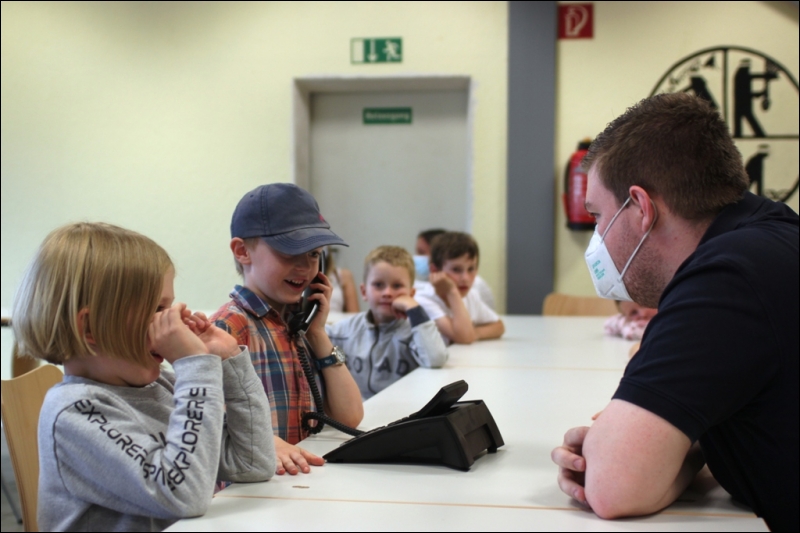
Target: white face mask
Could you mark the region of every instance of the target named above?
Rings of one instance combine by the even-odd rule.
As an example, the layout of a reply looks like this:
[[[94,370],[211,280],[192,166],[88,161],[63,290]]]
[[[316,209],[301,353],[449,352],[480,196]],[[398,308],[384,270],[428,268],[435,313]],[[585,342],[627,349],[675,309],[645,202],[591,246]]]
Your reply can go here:
[[[630,201],[630,196],[613,217],[602,236],[595,230],[585,254],[585,259],[589,268],[593,283],[597,294],[602,298],[624,301],[633,301],[628,293],[623,281],[623,277],[636,254],[653,227],[657,218],[657,213],[650,227],[640,241],[623,268],[622,274],[618,272],[614,262],[605,244],[604,239],[614,222]]]

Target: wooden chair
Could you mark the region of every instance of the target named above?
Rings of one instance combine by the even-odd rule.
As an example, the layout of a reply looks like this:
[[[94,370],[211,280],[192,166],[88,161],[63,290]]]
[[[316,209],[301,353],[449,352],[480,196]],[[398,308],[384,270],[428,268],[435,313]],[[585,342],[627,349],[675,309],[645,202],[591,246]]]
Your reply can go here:
[[[12,349],[12,377],[17,377],[32,370],[40,365],[41,361],[34,358],[21,355],[18,350],[18,346],[16,342],[13,342]],[[0,326],[3,328],[11,328],[11,317],[0,317]]]
[[[604,299],[597,297],[581,297],[568,295],[554,292],[547,295],[544,300],[542,314],[546,316],[609,316],[619,313],[613,300]]]
[[[38,531],[36,518],[37,510],[38,482],[39,473],[37,432],[39,415],[44,398],[48,390],[63,379],[63,371],[52,365],[44,365],[17,378],[2,381],[2,415],[4,428],[22,507],[23,523],[25,531]]]
[[[39,359],[19,354],[18,350],[18,346],[15,341],[12,348],[12,377],[14,378],[18,377],[39,367],[41,363]]]

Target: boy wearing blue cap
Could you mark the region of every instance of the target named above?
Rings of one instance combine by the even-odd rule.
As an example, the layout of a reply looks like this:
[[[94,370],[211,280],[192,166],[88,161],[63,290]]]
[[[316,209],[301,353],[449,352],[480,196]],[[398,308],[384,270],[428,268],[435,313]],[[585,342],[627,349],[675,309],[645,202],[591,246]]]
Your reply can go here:
[[[249,346],[252,362],[261,380],[270,403],[277,458],[276,474],[310,472],[310,465],[322,466],[323,459],[295,445],[309,435],[308,426],[302,416],[316,410],[308,375],[312,364],[324,385],[322,394],[325,414],[353,428],[363,419],[363,406],[359,389],[345,365],[345,354],[331,342],[325,330],[332,288],[330,280],[318,269],[323,247],[330,245],[347,245],[330,227],[321,214],[317,203],[310,193],[292,184],[276,183],[261,186],[247,193],[239,202],[232,217],[230,247],[244,284],[234,286],[230,299],[210,318],[217,326],[229,332],[240,344]],[[309,286],[317,292],[307,298],[319,304],[318,311],[304,335],[295,330],[293,319],[299,314],[299,302],[305,289]]]

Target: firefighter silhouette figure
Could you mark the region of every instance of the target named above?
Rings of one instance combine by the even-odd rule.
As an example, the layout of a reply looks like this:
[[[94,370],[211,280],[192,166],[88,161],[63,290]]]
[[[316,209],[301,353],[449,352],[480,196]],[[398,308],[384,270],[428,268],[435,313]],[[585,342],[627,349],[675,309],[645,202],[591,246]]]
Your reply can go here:
[[[696,96],[709,102],[714,109],[720,109],[713,97],[707,85],[705,78],[696,75],[690,77],[690,85],[682,90],[682,92],[692,92]]]
[[[736,72],[734,78],[734,138],[742,138],[742,124],[745,119],[753,132],[753,137],[760,138],[767,136],[753,113],[753,99],[762,98],[761,106],[765,112],[770,108],[769,89],[769,83],[778,77],[777,68],[768,61],[764,73],[750,73],[751,63],[749,59],[742,59]],[[764,79],[764,87],[762,91],[754,91],[752,83],[753,79]]]
[[[747,174],[749,178],[750,187],[755,183],[756,187],[755,194],[759,195],[763,195],[764,171],[764,161],[769,155],[769,145],[763,144],[758,147],[757,151],[747,162],[745,168]]]

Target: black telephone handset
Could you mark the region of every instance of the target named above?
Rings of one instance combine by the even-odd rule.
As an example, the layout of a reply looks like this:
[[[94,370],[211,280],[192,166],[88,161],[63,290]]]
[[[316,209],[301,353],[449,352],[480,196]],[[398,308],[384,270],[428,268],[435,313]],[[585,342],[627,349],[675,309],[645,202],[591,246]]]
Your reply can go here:
[[[307,331],[316,316],[319,309],[319,302],[316,300],[310,300],[309,296],[322,291],[311,288],[311,284],[322,283],[322,279],[317,275],[303,292],[300,303],[300,308],[290,321],[289,328],[292,333],[304,335]],[[319,261],[319,272],[324,274],[324,255],[320,252]]]
[[[312,284],[323,282],[318,274],[303,292],[298,310],[291,318],[288,323],[288,328],[293,337],[297,337],[297,346],[299,359],[315,404],[316,412],[307,412],[303,414],[301,422],[304,430],[312,434],[320,433],[326,423],[343,432],[352,435],[359,435],[363,432],[347,426],[326,415],[324,411],[324,404],[317,383],[315,374],[311,366],[313,361],[306,349],[305,335],[319,310],[319,302],[308,298],[313,294],[321,291],[311,288]],[[319,272],[324,273],[325,266],[324,255],[320,252],[319,261]],[[316,420],[315,426],[310,424],[310,420]]]
[[[411,420],[437,416],[447,413],[453,406],[468,390],[468,385],[464,380],[460,380],[441,388],[437,393],[423,408],[407,417],[392,422],[387,426],[391,426]]]

